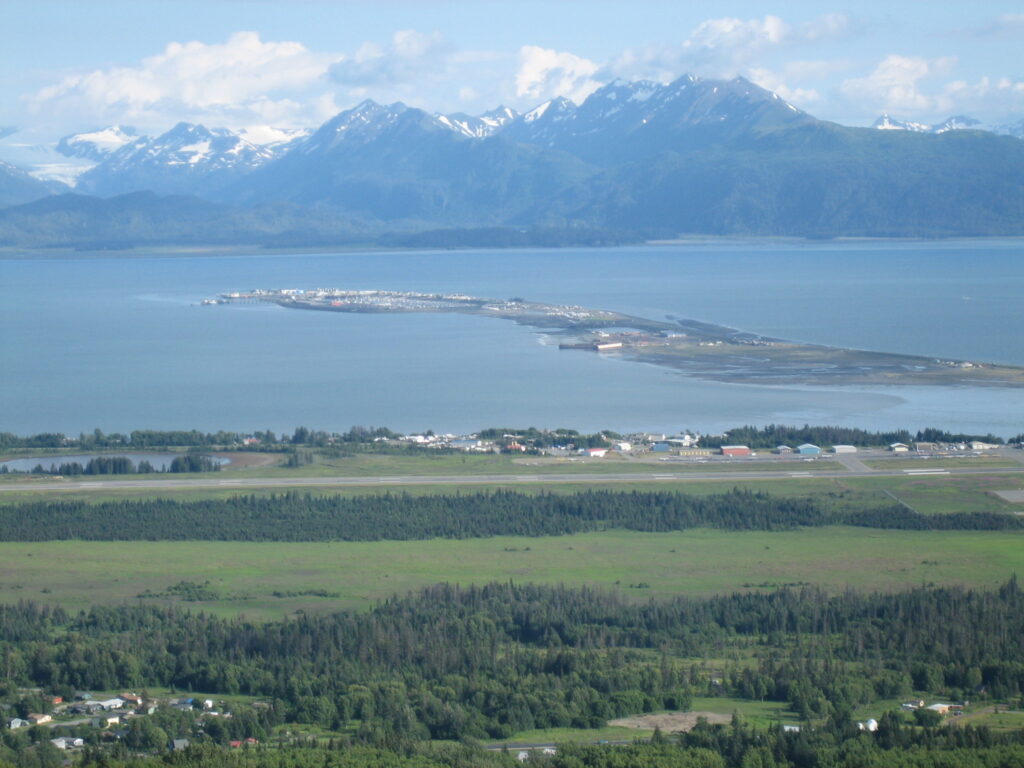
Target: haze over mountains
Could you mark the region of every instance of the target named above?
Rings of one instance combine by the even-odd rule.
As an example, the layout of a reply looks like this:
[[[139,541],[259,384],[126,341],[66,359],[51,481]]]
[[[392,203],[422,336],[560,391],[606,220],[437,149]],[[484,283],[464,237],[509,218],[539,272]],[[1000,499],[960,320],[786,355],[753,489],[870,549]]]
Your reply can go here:
[[[669,84],[618,81],[600,88],[581,104],[557,98],[523,114],[501,107],[480,116],[434,114],[400,104],[381,105],[369,100],[334,117],[312,132],[233,131],[181,123],[158,137],[137,136],[130,128],[114,127],[63,138],[58,151],[96,164],[80,176],[74,194],[31,203],[55,190],[8,166],[0,166],[0,205],[14,206],[0,211],[0,244],[32,246],[206,242],[323,243],[442,228],[531,230],[612,231],[643,237],[693,233],[813,236],[934,236],[1024,234],[1024,140],[977,129],[977,122],[960,116],[933,127],[880,118],[874,128],[849,128],[817,119],[743,78],[720,82],[685,76]],[[82,195],[112,199],[92,202]]]

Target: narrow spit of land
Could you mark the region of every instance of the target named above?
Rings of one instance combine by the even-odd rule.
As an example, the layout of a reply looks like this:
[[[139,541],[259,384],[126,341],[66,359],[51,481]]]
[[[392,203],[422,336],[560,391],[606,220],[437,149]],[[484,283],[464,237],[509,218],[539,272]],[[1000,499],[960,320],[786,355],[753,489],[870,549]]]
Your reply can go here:
[[[913,384],[1024,387],[1023,367],[849,349],[793,342],[742,331],[729,327],[671,316],[659,321],[602,309],[539,303],[516,297],[503,300],[474,297],[469,295],[369,290],[319,289],[261,289],[248,292],[228,292],[202,302],[209,305],[243,302],[270,302],[286,308],[355,313],[460,313],[504,319],[561,336],[560,348],[590,351],[675,369],[692,376],[719,381],[770,384]]]

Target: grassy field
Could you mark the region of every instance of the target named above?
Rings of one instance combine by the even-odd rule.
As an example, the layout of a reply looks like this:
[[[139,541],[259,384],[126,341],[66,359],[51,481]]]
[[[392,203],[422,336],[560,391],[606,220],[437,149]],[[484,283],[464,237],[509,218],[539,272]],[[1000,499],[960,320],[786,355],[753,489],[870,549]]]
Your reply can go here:
[[[496,474],[516,475],[561,474],[581,475],[613,473],[618,474],[664,472],[793,472],[838,471],[843,467],[835,461],[819,459],[813,461],[772,459],[767,461],[713,457],[699,460],[674,457],[665,461],[649,456],[643,459],[622,456],[613,453],[603,458],[568,457],[564,458],[532,457],[509,455],[429,452],[424,451],[404,454],[360,453],[342,457],[314,455],[311,463],[296,467],[280,466],[287,457],[283,454],[242,454],[243,459],[250,460],[257,455],[265,462],[254,466],[227,466],[221,471],[220,476],[241,475],[273,478],[288,477],[369,477],[393,475],[429,476],[446,475],[466,476]],[[77,482],[130,479],[134,476],[82,476],[73,478]],[[181,473],[174,475],[159,474],[151,476],[179,479],[211,476]],[[0,482],[10,483],[24,481],[25,475],[0,476]]]
[[[564,482],[550,482],[536,485],[491,483],[471,486],[454,484],[383,486],[371,483],[363,486],[324,488],[296,488],[303,494],[350,496],[390,493],[408,493],[413,495],[469,493],[500,489],[514,490],[521,493],[568,493],[600,489],[620,491],[674,491],[696,495],[721,493],[735,487],[789,497],[810,497],[827,507],[851,509],[904,504],[924,514],[977,511],[1014,513],[1024,511],[1024,505],[1009,503],[991,492],[1024,487],[1024,475],[990,475],[805,478],[782,477],[750,480],[714,479],[598,482],[581,478],[566,477]],[[89,502],[164,497],[184,501],[254,495],[259,496],[283,493],[290,489],[284,487],[268,490],[253,488],[224,487],[218,488],[156,490],[143,488],[94,491],[52,490],[6,491],[0,494],[0,505],[19,504],[45,500],[79,500]]]
[[[84,542],[0,543],[0,601],[36,600],[78,609],[93,603],[118,604],[134,601],[144,590],[159,593],[182,580],[210,583],[220,599],[183,605],[224,615],[243,613],[254,618],[271,619],[300,610],[323,611],[364,606],[391,595],[436,582],[479,583],[494,580],[598,585],[640,600],[683,594],[703,595],[747,589],[772,589],[784,584],[815,583],[835,591],[847,588],[893,590],[933,583],[995,585],[1024,570],[1024,534],[1001,532],[918,532],[839,528],[826,528],[781,532],[731,532],[702,530],[656,534],[615,531],[560,537],[334,543],[146,542]]]

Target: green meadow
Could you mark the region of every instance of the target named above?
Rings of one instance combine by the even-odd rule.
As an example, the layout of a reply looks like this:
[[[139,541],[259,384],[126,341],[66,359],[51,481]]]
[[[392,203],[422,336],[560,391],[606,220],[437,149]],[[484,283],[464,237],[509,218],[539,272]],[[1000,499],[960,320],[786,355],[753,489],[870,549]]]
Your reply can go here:
[[[271,620],[300,610],[317,612],[368,606],[391,595],[438,582],[479,583],[491,580],[595,585],[640,601],[682,594],[703,595],[741,590],[771,590],[787,584],[815,583],[835,592],[843,589],[896,590],[932,583],[993,586],[1024,570],[1024,533],[969,531],[891,531],[835,527],[776,532],[728,532],[703,529],[668,533],[614,531],[559,537],[500,537],[466,540],[294,543],[204,542],[96,542],[66,541],[0,544],[0,601],[26,599],[57,604],[74,609],[93,604],[121,604],[136,601],[145,591],[158,594],[183,581],[209,585],[216,599],[185,603],[178,597],[147,598],[155,602],[175,602],[192,609]]]

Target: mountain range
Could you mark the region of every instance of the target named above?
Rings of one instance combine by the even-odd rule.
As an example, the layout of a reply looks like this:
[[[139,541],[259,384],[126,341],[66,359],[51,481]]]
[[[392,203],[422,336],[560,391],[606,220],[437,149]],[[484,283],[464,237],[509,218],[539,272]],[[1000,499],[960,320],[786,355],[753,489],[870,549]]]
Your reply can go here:
[[[158,137],[137,136],[130,128],[116,127],[65,137],[57,147],[62,153],[97,163],[79,177],[75,193],[38,205],[0,211],[0,243],[27,245],[103,240],[115,219],[129,242],[195,242],[197,229],[175,235],[171,210],[181,206],[192,223],[204,205],[239,242],[297,239],[338,240],[387,232],[458,228],[631,231],[642,237],[692,233],[807,236],[931,236],[1024,234],[1024,140],[983,130],[970,118],[956,117],[933,127],[881,117],[873,128],[850,128],[817,119],[746,79],[706,80],[685,76],[669,84],[618,81],[600,88],[579,105],[560,97],[521,114],[503,107],[478,116],[435,114],[401,104],[381,105],[369,100],[344,111],[311,132],[235,132],[182,123]],[[0,206],[26,201],[54,191],[32,186],[32,179],[0,166]],[[112,198],[90,208],[81,195]],[[117,216],[117,206],[131,207],[132,215]]]

